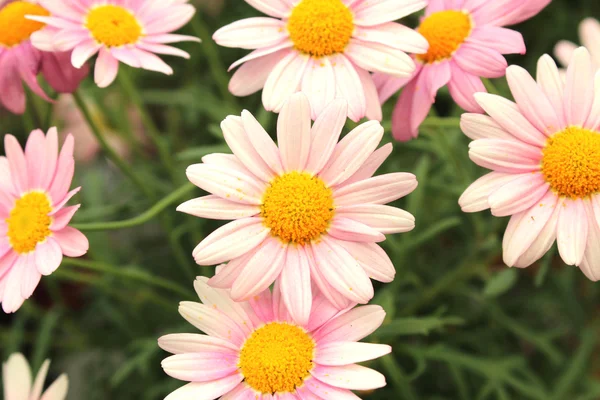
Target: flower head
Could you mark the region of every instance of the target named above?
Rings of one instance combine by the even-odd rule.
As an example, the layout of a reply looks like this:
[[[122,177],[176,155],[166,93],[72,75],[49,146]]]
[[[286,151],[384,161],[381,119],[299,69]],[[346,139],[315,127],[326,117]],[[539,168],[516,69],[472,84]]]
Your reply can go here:
[[[78,192],[80,188],[69,191],[74,172],[73,148],[74,142],[72,135],[68,137],[59,154],[57,130],[52,127],[46,136],[39,130],[31,132],[24,152],[14,136],[5,134],[4,144],[8,156],[0,158],[0,174],[4,179],[0,181],[0,299],[4,311],[8,313],[16,311],[32,294],[43,275],[50,275],[59,267],[63,256],[80,257],[88,251],[88,240],[82,233],[67,225],[80,206],[64,207],[70,198]]]
[[[51,362],[47,359],[42,365],[36,377],[32,381],[32,373],[29,364],[22,354],[16,353],[10,356],[6,363],[3,363],[2,369],[4,392],[4,400],[63,400],[66,398],[68,389],[68,378],[64,373],[42,394],[44,382]]]
[[[32,36],[33,45],[42,50],[48,51],[52,50],[73,51],[71,62],[74,67],[79,68],[91,57],[98,53],[95,68],[95,81],[99,87],[106,87],[113,82],[117,74],[119,61],[136,68],[172,74],[172,69],[155,54],[165,54],[189,58],[189,54],[167,44],[184,41],[199,41],[198,38],[170,33],[185,25],[194,15],[195,9],[184,0],[147,1],[141,0],[116,0],[108,3],[104,0],[71,0],[69,4],[53,0],[39,0],[39,3],[49,11],[50,16],[28,16],[30,20],[48,24],[47,28],[36,32]]]
[[[221,397],[246,399],[263,398],[287,400],[344,398],[359,399],[349,390],[370,390],[385,386],[385,377],[378,372],[354,363],[375,359],[391,352],[391,346],[357,342],[376,330],[384,320],[385,313],[380,306],[372,305],[339,311],[318,293],[315,297],[309,319],[304,323],[299,323],[287,311],[277,284],[272,292],[268,289],[247,302],[237,303],[232,300],[228,290],[211,288],[207,283],[207,278],[198,277],[194,286],[203,304],[192,302],[181,302],[179,311],[186,320],[207,334],[172,334],[161,337],[158,342],[162,349],[174,354],[161,362],[165,372],[176,379],[191,382],[167,396],[167,400],[186,398],[212,400]]]
[[[204,163],[190,166],[186,173],[191,182],[213,194],[183,203],[178,210],[203,218],[234,220],[209,235],[194,250],[195,261],[201,265],[212,265],[232,261],[209,282],[216,287],[232,288],[232,297],[237,301],[246,300],[263,291],[276,280],[280,282],[285,303],[296,320],[305,322],[311,308],[311,279],[330,301],[341,309],[351,302],[366,303],[373,297],[373,289],[370,278],[385,282],[392,281],[395,273],[392,263],[376,242],[384,241],[386,234],[409,231],[414,228],[414,217],[405,211],[384,204],[400,198],[413,191],[417,185],[416,176],[406,173],[395,173],[372,177],[375,172],[391,152],[391,143],[376,150],[383,135],[383,129],[377,121],[371,121],[359,126],[337,143],[346,119],[345,101],[334,101],[320,116],[311,128],[310,107],[306,97],[300,93],[291,97],[279,116],[277,133],[279,148],[248,110],[239,117],[229,116],[222,124],[225,139],[234,155],[214,154],[202,158]]]
[[[375,74],[374,79],[382,104],[400,89],[404,88],[395,107],[392,118],[392,132],[397,140],[406,141],[418,136],[419,127],[429,112],[439,89],[447,85],[453,99],[464,109],[470,112],[484,112],[473,97],[474,93],[487,91],[480,78],[496,78],[504,76],[507,64],[503,54],[525,53],[525,46],[521,33],[502,27],[515,24],[534,16],[552,0],[483,0],[479,1],[461,0],[453,1],[431,0],[417,31],[427,39],[429,46],[427,53],[415,56],[417,68],[410,78],[399,78],[384,74]]]
[[[576,50],[567,71],[566,84],[561,78],[555,63],[547,54],[539,60],[536,82],[523,68],[512,66],[507,69],[507,78],[516,103],[497,96],[483,93],[476,94],[476,100],[489,115],[464,114],[461,123],[463,131],[474,140],[470,146],[470,158],[478,164],[493,171],[472,184],[460,199],[461,208],[468,213],[490,208],[494,216],[511,216],[504,238],[503,246],[505,263],[510,266],[527,267],[544,255],[556,240],[561,257],[567,264],[579,266],[589,279],[600,280],[600,258],[598,243],[600,237],[600,74],[596,74],[588,52],[584,47]]]
[[[370,71],[382,72],[399,77],[408,77],[415,70],[415,64],[405,52],[424,53],[428,48],[424,38],[416,32],[393,21],[424,8],[428,1],[422,0],[369,1],[339,0],[305,0],[290,2],[275,0],[258,1],[248,0],[250,5],[270,16],[244,19],[224,27],[214,34],[215,41],[222,46],[255,50],[232,65],[230,69],[242,65],[233,76],[229,88],[234,95],[245,96],[263,89],[262,97],[265,108],[270,111],[280,112],[287,99],[298,90],[304,93],[310,98],[312,119],[320,115],[328,104],[336,98],[347,99],[349,106],[349,117],[356,122],[365,116],[371,119],[381,120],[381,108]]]
[[[593,18],[586,18],[579,26],[579,35],[582,45],[587,48],[591,55],[594,66],[596,69],[600,68],[600,25],[599,21]],[[555,46],[554,53],[560,64],[565,67],[568,66],[574,53],[578,46],[572,42],[566,41],[561,41]]]
[[[26,109],[26,99],[22,81],[36,94],[47,101],[51,101],[40,86],[37,80],[37,76],[40,72],[50,85],[59,92],[64,93],[73,92],[88,72],[87,67],[77,70],[71,66],[69,60],[70,54],[61,52],[42,52],[33,47],[31,43],[31,36],[43,28],[45,24],[39,22],[26,19],[27,15],[46,16],[50,13],[35,0],[21,1],[0,2],[0,57],[0,103],[11,112],[21,115]]]

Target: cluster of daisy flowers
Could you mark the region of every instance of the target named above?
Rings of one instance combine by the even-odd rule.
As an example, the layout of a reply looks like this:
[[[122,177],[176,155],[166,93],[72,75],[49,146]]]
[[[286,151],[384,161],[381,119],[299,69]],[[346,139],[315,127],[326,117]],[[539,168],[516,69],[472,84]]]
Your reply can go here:
[[[186,24],[195,13],[195,9],[184,0],[149,1],[143,0],[132,1],[124,0],[106,1],[100,0],[1,0],[0,6],[0,105],[16,114],[22,114],[26,107],[26,99],[22,81],[34,93],[47,101],[52,101],[39,84],[37,76],[42,75],[51,87],[59,93],[73,93],[88,74],[89,69],[86,62],[97,53],[93,77],[98,86],[105,87],[111,84],[117,76],[119,61],[132,67],[172,74],[172,68],[155,54],[162,54],[189,58],[189,54],[168,44],[185,41],[200,41],[194,37],[171,33]]]
[[[511,216],[502,245],[507,266],[527,267],[547,253],[555,241],[564,263],[579,266],[590,280],[600,280],[600,166],[600,78],[595,40],[600,36],[600,25],[593,19],[582,23],[582,40],[592,53],[563,41],[555,52],[568,70],[561,72],[549,55],[540,58],[536,80],[520,67],[508,67],[504,54],[525,54],[523,36],[507,28],[539,13],[551,0],[246,0],[266,16],[241,20],[217,30],[213,38],[219,45],[253,50],[230,67],[236,70],[228,86],[233,95],[246,96],[261,90],[264,109],[279,113],[275,135],[268,133],[248,110],[221,123],[224,139],[233,154],[210,154],[185,171],[190,181],[209,194],[181,204],[177,210],[197,217],[230,221],[203,239],[192,252],[197,265],[218,266],[213,278],[200,277],[193,283],[201,303],[181,302],[180,315],[205,334],[170,334],[159,339],[159,346],[173,354],[161,363],[167,375],[189,383],[169,395],[167,399],[281,400],[357,399],[352,390],[373,390],[385,385],[384,375],[358,364],[391,353],[388,345],[358,342],[377,330],[386,317],[382,307],[367,304],[374,296],[373,281],[392,282],[395,268],[380,244],[387,235],[412,231],[416,219],[409,213],[390,204],[417,189],[417,178],[409,173],[375,174],[392,152],[392,144],[383,145],[382,104],[402,89],[392,116],[392,135],[402,142],[416,137],[440,90],[446,84],[454,101],[467,112],[460,121],[463,132],[472,139],[469,154],[474,162],[493,171],[473,183],[458,200],[465,213],[491,209],[493,216]],[[22,81],[41,98],[51,101],[36,79],[41,75],[56,92],[74,92],[88,73],[87,62],[95,56],[94,81],[100,87],[108,87],[118,76],[119,63],[172,75],[173,71],[158,55],[190,56],[171,44],[198,38],[172,33],[189,22],[196,10],[184,0],[13,0],[0,2],[0,103],[13,113],[24,113],[26,101]],[[4,312],[15,312],[31,296],[43,275],[51,275],[64,258],[85,256],[89,246],[86,236],[68,224],[80,206],[66,206],[79,189],[70,190],[74,172],[73,137],[68,135],[61,149],[55,127],[47,132],[32,131],[24,150],[13,135],[4,135],[5,157],[0,157],[0,299]],[[68,386],[64,375],[41,395],[49,362],[44,363],[34,383],[26,360],[17,353],[2,367],[6,400],[63,400]],[[482,80],[506,75],[515,102],[487,93]],[[394,21],[424,9],[416,31]],[[342,137],[347,120],[359,121],[369,119]]]

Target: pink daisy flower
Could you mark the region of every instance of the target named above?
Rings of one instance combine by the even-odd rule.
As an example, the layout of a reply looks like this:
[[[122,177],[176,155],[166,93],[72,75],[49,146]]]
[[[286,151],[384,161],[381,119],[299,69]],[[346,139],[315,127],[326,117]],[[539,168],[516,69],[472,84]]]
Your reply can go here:
[[[4,400],[63,400],[66,398],[68,389],[68,380],[67,375],[63,374],[51,384],[49,388],[42,394],[43,388],[50,364],[49,359],[43,363],[34,380],[32,382],[32,373],[29,364],[22,354],[16,353],[10,356],[5,364],[3,363],[2,370],[4,390]]]
[[[264,106],[268,111],[280,112],[286,100],[295,92],[301,91],[308,96],[312,107],[312,119],[316,118],[332,100],[339,98],[347,100],[351,120],[357,121],[366,116],[370,119],[381,120],[381,108],[373,81],[369,71],[381,72],[400,77],[410,76],[415,69],[414,61],[404,52],[425,53],[428,47],[425,39],[413,30],[392,21],[402,18],[425,7],[427,0],[358,1],[354,0],[246,0],[250,5],[273,18],[261,17],[244,19],[224,27],[216,32],[212,38],[222,46],[255,50],[233,64],[230,69],[242,65],[233,76],[229,86],[230,92],[237,96],[246,96],[263,89],[262,98]]]
[[[155,54],[163,54],[190,58],[189,54],[167,44],[185,41],[200,41],[194,37],[174,34],[170,33],[185,25],[194,15],[196,9],[185,0],[107,0],[39,0],[40,4],[50,12],[50,16],[29,16],[31,20],[42,22],[51,27],[37,32],[32,36],[33,45],[40,49],[48,51],[52,50],[73,51],[71,59],[72,65],[79,69],[91,57],[98,53],[94,76],[96,84],[100,87],[108,87],[117,76],[119,61],[132,67],[155,71],[170,75],[174,71]]]
[[[339,311],[317,294],[308,321],[304,323],[297,322],[286,310],[279,288],[276,284],[273,293],[268,289],[248,302],[237,303],[232,300],[228,290],[210,288],[205,277],[199,277],[193,284],[203,304],[192,302],[180,302],[179,312],[186,320],[206,334],[173,334],[160,337],[159,346],[174,355],[163,360],[162,366],[166,373],[176,379],[191,382],[167,396],[165,400],[188,399],[202,400],[262,399],[284,400],[359,399],[351,390],[370,390],[386,386],[385,377],[377,371],[354,364],[381,357],[391,352],[391,346],[357,342],[376,330],[383,322],[386,313],[380,306],[372,305]]]
[[[591,55],[594,66],[596,69],[600,68],[600,25],[599,21],[593,18],[587,18],[580,23],[579,30],[579,35],[583,46],[587,48]],[[565,67],[568,66],[573,55],[578,46],[572,42],[566,41],[561,41],[555,46],[554,53],[560,64]]]
[[[237,301],[247,300],[265,290],[277,279],[280,283],[285,303],[296,320],[306,323],[311,307],[311,279],[333,304],[342,309],[352,302],[366,303],[373,297],[373,287],[369,277],[384,282],[392,281],[396,272],[385,252],[375,243],[385,240],[385,234],[410,231],[415,225],[413,216],[407,212],[384,204],[405,196],[417,187],[416,176],[406,173],[395,173],[371,177],[392,151],[391,143],[376,150],[384,131],[378,121],[370,121],[358,127],[337,143],[347,116],[346,101],[337,100],[327,107],[311,129],[310,106],[305,94],[300,93],[292,96],[279,115],[277,132],[279,148],[251,114],[245,110],[240,117],[229,116],[221,125],[225,139],[234,155],[214,154],[202,158],[203,163],[190,166],[186,173],[192,183],[213,194],[186,202],[178,207],[180,211],[203,218],[235,220],[218,229],[202,241],[192,253],[199,265],[214,265],[232,261],[209,282],[215,287],[232,289],[232,298]]]
[[[0,205],[0,299],[4,311],[8,313],[15,312],[30,297],[40,281],[42,275],[50,275],[59,267],[63,256],[76,257],[84,255],[89,247],[87,238],[78,230],[67,226],[80,205],[65,207],[69,199],[78,192],[80,188],[69,191],[74,172],[73,146],[74,142],[72,135],[67,138],[59,154],[58,147],[58,138],[56,128],[51,128],[46,137],[41,130],[32,131],[24,152],[13,135],[5,135],[4,142],[7,157],[0,157]]]
[[[588,278],[595,281],[600,279],[600,160],[600,73],[594,78],[594,69],[588,52],[584,47],[575,51],[573,59],[567,70],[566,83],[561,79],[555,63],[547,54],[538,61],[537,82],[522,68],[515,66],[508,67],[507,78],[516,103],[494,95],[479,93],[475,95],[476,100],[489,115],[463,114],[461,126],[465,134],[474,140],[470,145],[470,157],[477,164],[493,171],[472,184],[459,200],[464,212],[474,212],[490,208],[494,216],[511,216],[503,241],[504,261],[508,266],[527,267],[544,255],[556,240],[560,255],[566,264],[579,266]]]
[[[521,33],[501,27],[515,24],[534,16],[552,0],[431,0],[425,14],[417,31],[429,41],[429,51],[425,54],[416,56],[417,68],[411,77],[401,79],[383,74],[376,74],[374,78],[382,104],[400,89],[404,88],[396,105],[392,117],[392,131],[395,138],[401,141],[407,141],[418,136],[419,127],[428,114],[435,99],[438,90],[447,84],[452,97],[460,107],[470,112],[484,112],[473,98],[474,93],[487,91],[480,78],[496,78],[504,76],[507,64],[503,54],[525,53],[525,45]]]
[[[72,67],[69,61],[70,53],[42,52],[33,47],[30,39],[33,34],[43,28],[45,24],[25,19],[25,15],[49,15],[48,11],[33,0],[27,1],[0,1],[0,66],[0,104],[13,113],[22,114],[26,108],[26,96],[22,81],[36,94],[47,101],[51,101],[40,86],[37,80],[37,76],[40,72],[52,88],[61,93],[69,93],[74,91],[87,74],[87,67],[78,70]]]

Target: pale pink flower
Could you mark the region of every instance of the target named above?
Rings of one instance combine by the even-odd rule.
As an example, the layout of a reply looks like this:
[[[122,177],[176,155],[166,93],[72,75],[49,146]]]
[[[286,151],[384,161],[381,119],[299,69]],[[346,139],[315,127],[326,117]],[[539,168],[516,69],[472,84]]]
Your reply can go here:
[[[30,38],[33,34],[43,28],[44,24],[34,21],[29,21],[24,17],[29,14],[42,15],[48,15],[48,11],[39,5],[36,0],[22,1],[10,1],[0,2],[0,65],[0,103],[12,113],[21,114],[26,110],[26,97],[22,81],[36,94],[47,101],[51,101],[37,81],[37,75],[41,73],[52,88],[61,93],[69,93],[74,91],[87,74],[88,70],[86,65],[79,70],[72,67],[69,62],[70,54],[62,52],[42,52],[32,46]]]
[[[579,35],[582,45],[587,48],[591,55],[594,66],[596,69],[600,68],[600,23],[595,18],[587,18],[580,23],[579,30]],[[572,42],[566,41],[561,41],[555,46],[554,53],[560,64],[565,67],[568,66],[573,54],[578,46]]]
[[[507,64],[503,54],[525,53],[525,46],[522,35],[518,32],[503,27],[521,22],[535,15],[552,0],[431,0],[426,10],[426,14],[417,30],[429,41],[429,49],[426,55],[416,55],[417,69],[410,78],[401,79],[382,74],[375,74],[374,78],[382,104],[400,89],[404,88],[396,105],[392,117],[392,131],[395,138],[401,141],[407,141],[418,136],[419,128],[429,112],[439,89],[447,85],[452,97],[460,107],[470,112],[484,112],[473,97],[474,93],[487,91],[480,78],[496,78],[504,76]]]
[[[0,299],[4,311],[8,313],[15,312],[30,297],[40,281],[42,275],[50,275],[59,267],[63,256],[76,257],[84,255],[89,247],[87,238],[79,231],[67,225],[80,205],[65,207],[69,199],[78,192],[80,188],[69,191],[74,172],[73,146],[74,142],[72,135],[68,137],[59,154],[57,129],[51,128],[46,136],[39,130],[31,132],[24,152],[16,139],[13,135],[5,135],[4,144],[7,156],[0,158],[0,227]]]
[[[262,98],[264,106],[268,111],[280,112],[286,100],[295,92],[302,91],[308,96],[312,107],[312,119],[316,118],[332,100],[339,98],[347,100],[350,120],[357,121],[366,116],[370,119],[381,120],[381,107],[370,71],[382,72],[399,77],[410,76],[416,68],[414,62],[405,52],[424,53],[427,49],[427,41],[416,32],[394,21],[424,8],[427,0],[358,1],[354,0],[245,0],[253,7],[271,17],[258,17],[241,20],[220,29],[213,35],[214,41],[223,46],[255,50],[250,54],[234,63],[229,69],[242,65],[233,76],[228,88],[235,96],[246,96],[263,89]]]
[[[196,262],[201,265],[214,265],[232,260],[229,264],[209,282],[216,287],[232,289],[232,297],[237,301],[246,300],[263,291],[276,280],[280,282],[285,303],[298,321],[305,322],[311,312],[311,279],[330,301],[341,309],[351,302],[366,303],[373,297],[373,287],[369,278],[391,283],[396,272],[385,252],[375,243],[385,240],[385,234],[410,231],[414,228],[414,217],[407,212],[385,204],[407,195],[418,186],[415,176],[408,173],[394,173],[371,177],[392,151],[391,143],[377,149],[384,132],[378,121],[363,123],[337,143],[347,117],[346,101],[336,100],[327,107],[311,128],[310,105],[305,95],[301,93],[292,96],[279,115],[277,133],[279,148],[251,114],[245,110],[240,117],[229,116],[221,125],[225,139],[234,154],[213,154],[202,158],[203,163],[190,166],[186,174],[192,183],[213,194],[183,203],[177,210],[203,218],[235,220],[218,229],[203,240],[193,252]]]
[[[2,369],[4,392],[4,400],[63,400],[66,398],[68,389],[68,377],[63,373],[58,379],[53,382],[47,390],[43,392],[44,381],[45,381],[50,364],[50,360],[45,360],[33,381],[32,372],[28,363],[22,354],[16,353],[11,355],[7,361],[3,364]]]
[[[207,283],[207,278],[199,277],[193,285],[203,304],[192,302],[180,302],[179,312],[186,320],[206,334],[171,334],[159,338],[159,346],[174,355],[163,360],[162,366],[166,373],[176,379],[191,382],[167,396],[165,400],[192,399],[198,400],[229,399],[270,399],[277,400],[360,399],[350,390],[370,390],[386,386],[385,377],[375,370],[354,364],[382,357],[392,351],[388,345],[357,342],[376,330],[383,322],[386,313],[380,306],[372,305],[338,311],[322,295],[316,294],[308,320],[302,324],[291,316],[282,300],[283,294],[276,283],[272,294],[269,288],[247,302],[237,303],[232,300],[228,290],[211,288]]]
[[[508,266],[527,267],[544,255],[557,240],[560,255],[566,264],[579,266],[588,278],[595,281],[600,279],[600,136],[600,74],[596,74],[588,52],[584,47],[575,51],[573,59],[567,70],[566,83],[561,79],[557,66],[549,55],[543,56],[538,63],[537,82],[522,68],[515,66],[508,67],[507,78],[516,104],[501,97],[483,93],[475,94],[476,100],[489,115],[463,114],[461,125],[465,134],[474,140],[470,145],[470,158],[479,165],[494,170],[470,185],[459,201],[464,212],[474,212],[490,208],[494,216],[511,216],[503,241],[504,261]]]
[[[42,50],[73,51],[71,61],[74,67],[79,68],[90,58],[98,53],[94,75],[96,84],[100,87],[108,87],[117,76],[119,61],[136,68],[141,68],[170,75],[174,71],[155,54],[163,54],[190,58],[189,54],[184,51],[166,44],[185,41],[200,41],[194,37],[174,34],[170,33],[185,25],[194,15],[196,9],[185,0],[115,0],[108,2],[104,0],[39,0],[40,4],[50,12],[50,16],[28,16],[32,20],[46,23],[48,27],[33,34],[32,39],[33,45]]]

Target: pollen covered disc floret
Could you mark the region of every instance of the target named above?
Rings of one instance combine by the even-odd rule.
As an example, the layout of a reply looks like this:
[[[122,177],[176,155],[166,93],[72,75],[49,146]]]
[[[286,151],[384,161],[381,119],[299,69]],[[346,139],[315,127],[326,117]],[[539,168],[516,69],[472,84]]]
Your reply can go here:
[[[310,376],[310,370],[314,367],[313,362],[315,347],[315,342],[304,329],[292,324],[279,322],[271,322],[254,331],[242,347],[240,354],[239,368],[247,384],[257,391],[267,394],[279,392],[293,392],[303,384],[304,380]]]
[[[341,0],[302,0],[292,11],[287,26],[292,41],[297,50],[315,57],[327,56],[343,52],[351,39],[354,29],[353,14]]]
[[[17,1],[8,4],[4,7],[0,9],[0,46],[10,47],[15,46],[30,38],[31,34],[43,28],[46,24],[39,22],[30,20],[25,18],[26,15],[50,16],[50,14],[46,9],[36,4],[25,1]]]
[[[547,146],[543,149],[542,170],[546,180],[554,191],[561,196],[574,199],[587,197],[600,191],[600,133],[576,126],[572,126],[548,138]]]
[[[326,231],[334,214],[334,202],[332,192],[320,178],[309,174],[294,171],[275,178],[265,192],[261,212],[265,225],[271,229],[271,233],[286,243],[292,242],[298,244],[305,244],[315,240]]]
[[[462,11],[452,10],[435,12],[423,20],[417,31],[426,38],[430,46],[426,54],[421,54],[417,55],[417,59],[424,63],[434,63],[451,57],[457,51],[460,46],[469,36],[473,28],[473,22],[471,16]]]
[[[15,205],[6,221],[8,228],[8,236],[11,246],[16,252],[21,254],[30,252],[36,249],[37,244],[44,241],[51,233],[50,226],[52,222],[52,218],[48,215],[52,210],[50,199],[45,193],[33,191],[24,195],[16,201]]]
[[[143,30],[140,24],[132,13],[123,7],[114,5],[104,5],[92,9],[89,13],[86,20],[86,26],[89,30],[96,41],[109,47],[116,47],[136,43],[142,35]]]

